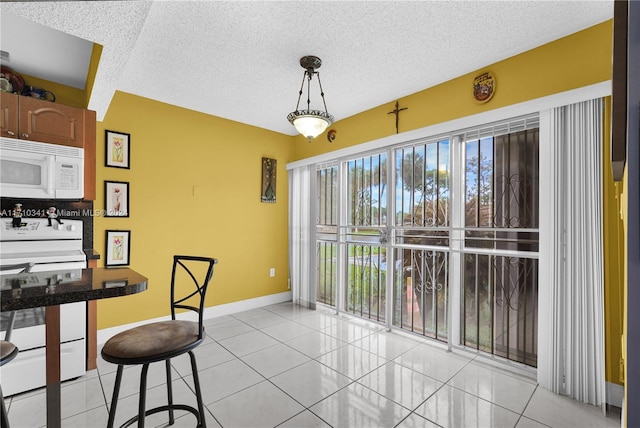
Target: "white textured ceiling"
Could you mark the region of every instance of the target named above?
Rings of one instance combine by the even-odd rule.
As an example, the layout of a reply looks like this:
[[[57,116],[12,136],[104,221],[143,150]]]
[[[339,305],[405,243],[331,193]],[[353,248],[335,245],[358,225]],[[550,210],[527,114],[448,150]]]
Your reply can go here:
[[[323,62],[320,73],[328,109],[338,120],[385,103],[392,103],[397,99],[586,28],[611,18],[613,13],[613,1],[477,1],[292,1],[178,1],[2,2],[1,10],[100,44],[104,47],[89,107],[97,111],[99,121],[103,118],[114,92],[118,90],[291,135],[296,131],[286,120],[286,115],[295,108],[303,71],[298,62],[303,55],[317,55]]]

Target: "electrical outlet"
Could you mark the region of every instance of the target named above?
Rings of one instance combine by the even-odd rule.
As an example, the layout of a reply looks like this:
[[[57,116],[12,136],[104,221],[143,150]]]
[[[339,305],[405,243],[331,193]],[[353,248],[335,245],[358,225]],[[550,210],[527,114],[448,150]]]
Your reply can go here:
[[[275,277],[275,268],[270,268],[269,275],[270,273],[270,277]]]

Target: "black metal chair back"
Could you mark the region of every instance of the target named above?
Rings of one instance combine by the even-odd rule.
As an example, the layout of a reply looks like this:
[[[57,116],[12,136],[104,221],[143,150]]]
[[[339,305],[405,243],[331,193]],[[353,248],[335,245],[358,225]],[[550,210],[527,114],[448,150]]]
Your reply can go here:
[[[200,327],[199,339],[202,339],[204,334],[203,321],[206,293],[214,271],[214,266],[217,262],[217,259],[195,256],[175,255],[173,265],[171,281],[171,316],[174,321],[176,318],[176,309],[183,309],[192,311],[197,314]],[[191,291],[180,297],[176,297],[177,293],[178,281],[182,285],[181,279],[179,275],[182,270],[193,281]],[[196,276],[198,272],[194,273],[194,270],[202,263],[208,264],[205,274],[200,283]],[[195,300],[195,303],[189,303]],[[186,288],[189,288],[187,284]]]
[[[204,339],[204,330],[203,321],[206,293],[210,284],[217,259],[207,257],[175,255],[173,261],[170,290],[171,320],[154,322],[137,326],[117,334],[104,343],[101,354],[104,360],[118,365],[109,415],[108,428],[114,426],[119,393],[124,365],[142,365],[138,414],[125,422],[121,427],[127,427],[137,422],[138,427],[144,427],[145,417],[160,412],[168,412],[170,425],[174,424],[174,410],[188,411],[196,416],[198,427],[206,428],[206,414],[203,403],[195,355],[193,351]],[[197,404],[197,408],[184,404],[174,404],[171,383],[171,358],[188,353],[190,359]],[[149,364],[164,360],[167,380],[167,405],[146,409],[146,387]],[[178,319],[178,311],[194,311],[197,315],[197,321]]]

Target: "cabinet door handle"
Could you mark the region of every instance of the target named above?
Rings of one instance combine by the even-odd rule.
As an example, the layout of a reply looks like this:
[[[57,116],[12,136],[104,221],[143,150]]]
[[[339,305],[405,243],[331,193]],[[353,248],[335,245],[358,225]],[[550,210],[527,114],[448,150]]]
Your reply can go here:
[[[9,130],[8,132],[7,130],[7,134],[13,136],[15,136],[15,132]]]
[[[29,136],[29,134],[25,133],[23,133],[22,136],[24,138],[28,138]]]

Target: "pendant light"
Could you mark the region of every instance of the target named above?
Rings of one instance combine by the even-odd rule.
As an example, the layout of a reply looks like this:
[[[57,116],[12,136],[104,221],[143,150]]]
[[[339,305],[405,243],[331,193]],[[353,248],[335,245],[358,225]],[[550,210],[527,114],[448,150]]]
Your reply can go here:
[[[290,123],[294,125],[298,132],[307,138],[309,142],[327,129],[334,121],[334,117],[328,113],[320,79],[319,71],[315,71],[322,65],[321,59],[315,56],[305,56],[300,59],[300,65],[305,69],[297,103],[296,110],[288,114],[287,118]],[[324,107],[324,111],[312,109],[310,107],[310,90],[312,78],[316,74]],[[304,91],[305,81],[307,84],[307,109],[300,110],[299,107],[300,100]]]

